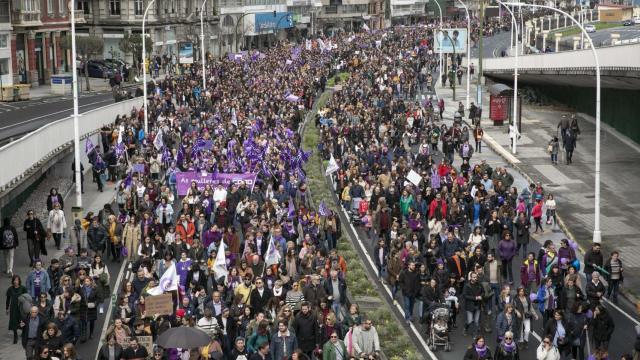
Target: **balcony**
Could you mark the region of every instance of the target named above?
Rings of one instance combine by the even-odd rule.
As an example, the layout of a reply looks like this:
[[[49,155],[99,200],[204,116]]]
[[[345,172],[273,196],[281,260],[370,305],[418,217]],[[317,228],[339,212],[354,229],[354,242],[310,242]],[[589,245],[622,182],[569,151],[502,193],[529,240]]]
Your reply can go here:
[[[80,23],[82,24],[86,23],[85,14],[84,10],[74,10],[74,12],[76,24]]]
[[[31,11],[23,10],[14,10],[12,17],[12,24],[15,26],[38,26],[42,25],[40,14],[40,10],[29,10]]]

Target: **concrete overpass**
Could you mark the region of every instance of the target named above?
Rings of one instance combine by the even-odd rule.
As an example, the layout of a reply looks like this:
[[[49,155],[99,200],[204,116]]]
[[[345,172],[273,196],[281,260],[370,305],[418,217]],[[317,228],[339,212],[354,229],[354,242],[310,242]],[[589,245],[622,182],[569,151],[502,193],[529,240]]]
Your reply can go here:
[[[590,48],[585,50],[565,51],[557,53],[545,53],[519,56],[519,81],[526,84],[553,85],[563,85],[581,87],[595,87],[595,62]],[[630,44],[597,48],[601,71],[602,88],[608,88],[626,90],[640,90],[640,43],[636,42]],[[512,81],[514,69],[514,57],[483,59],[483,74],[489,78],[504,81]],[[472,62],[477,63],[476,59]]]

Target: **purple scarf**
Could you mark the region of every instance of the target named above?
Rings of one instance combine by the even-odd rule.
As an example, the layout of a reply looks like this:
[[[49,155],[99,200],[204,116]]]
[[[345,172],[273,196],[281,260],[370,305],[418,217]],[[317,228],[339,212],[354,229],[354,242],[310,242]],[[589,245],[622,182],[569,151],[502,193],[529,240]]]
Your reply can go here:
[[[511,344],[509,344],[503,341],[501,345],[503,348],[505,352],[510,353],[514,352],[516,348],[516,344],[515,342],[511,342]]]
[[[479,357],[482,358],[485,356],[486,356],[488,349],[486,345],[482,346],[484,347],[478,347],[476,344],[475,349],[475,350]]]

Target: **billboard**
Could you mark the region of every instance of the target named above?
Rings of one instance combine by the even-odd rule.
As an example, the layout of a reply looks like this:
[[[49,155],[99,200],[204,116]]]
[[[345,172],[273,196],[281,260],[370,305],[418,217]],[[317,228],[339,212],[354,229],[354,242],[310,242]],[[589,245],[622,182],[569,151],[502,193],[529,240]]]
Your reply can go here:
[[[193,43],[191,42],[180,42],[178,46],[179,63],[182,64],[193,64],[194,60],[194,50]]]
[[[466,54],[467,33],[467,29],[463,28],[451,28],[449,29],[442,29],[441,31],[437,31],[437,35],[435,40],[434,52],[453,53],[455,49],[455,53]]]
[[[271,32],[277,28],[278,30],[283,29],[290,28],[294,26],[293,17],[292,13],[288,12],[270,12],[266,13],[255,13],[254,30],[255,33],[259,33],[264,31]]]

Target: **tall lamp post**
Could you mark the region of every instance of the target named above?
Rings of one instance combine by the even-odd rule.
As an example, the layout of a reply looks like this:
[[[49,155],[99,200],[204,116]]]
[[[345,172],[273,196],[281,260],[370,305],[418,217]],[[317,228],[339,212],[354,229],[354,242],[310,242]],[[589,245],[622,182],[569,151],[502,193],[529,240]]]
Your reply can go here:
[[[442,46],[440,46],[439,53],[439,74],[440,86],[442,86],[443,82],[442,83],[443,67],[443,61]],[[437,6],[439,10],[440,17],[440,21],[439,26],[441,32],[442,30],[443,17],[441,7],[438,0],[434,1]]]
[[[76,207],[82,207],[82,181],[80,150],[79,116],[77,73],[77,67],[76,60],[77,56],[76,45],[75,20],[75,0],[70,0],[69,4],[70,8],[71,24],[72,71],[73,110],[74,143],[74,163],[75,165],[74,172],[75,177]]]
[[[204,12],[207,1],[208,0],[204,0],[201,9],[200,15],[201,35],[201,41],[202,75],[202,93],[206,92],[206,67],[205,48],[204,41],[205,37],[204,32]]]
[[[146,47],[146,43],[145,24],[148,12],[156,0],[151,0],[147,6],[144,12],[142,22],[142,47],[143,69],[143,85],[144,107],[144,127],[145,137],[148,133],[148,113],[147,109],[148,105],[147,92],[147,70]]]
[[[512,147],[512,153],[516,155],[517,147],[517,142],[519,131],[518,124],[516,123],[518,111],[517,110],[518,86],[518,55],[517,42],[519,30],[518,27],[518,23],[514,14],[512,10],[501,1],[499,0],[495,0],[508,11],[511,16],[512,20],[512,29],[515,29],[515,40],[516,46],[514,47],[515,51],[514,79],[514,85],[513,108],[513,119],[512,130],[513,134]],[[509,45],[512,47],[513,43]]]
[[[560,13],[566,16],[579,27],[583,35],[588,41],[595,61],[596,81],[596,143],[595,166],[595,174],[594,223],[593,243],[601,243],[600,214],[600,182],[601,160],[600,152],[601,146],[601,116],[600,112],[601,106],[601,78],[598,54],[591,38],[584,28],[573,16],[562,10],[543,5],[520,3],[522,2],[504,3],[511,6],[526,6],[536,8],[549,9]]]
[[[460,4],[464,7],[466,13],[467,21],[467,69],[466,90],[467,94],[466,99],[466,108],[469,109],[470,101],[470,61],[471,57],[470,56],[470,45],[471,27],[470,22],[471,20],[469,14],[468,7],[461,1],[463,0],[458,0]]]

